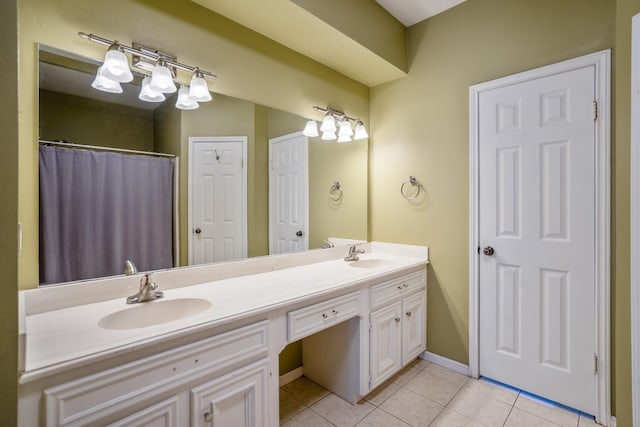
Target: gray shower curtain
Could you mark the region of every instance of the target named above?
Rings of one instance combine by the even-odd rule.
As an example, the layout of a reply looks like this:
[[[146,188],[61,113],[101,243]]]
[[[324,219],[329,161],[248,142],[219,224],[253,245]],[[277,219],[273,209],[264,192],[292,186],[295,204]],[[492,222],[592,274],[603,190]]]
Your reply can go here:
[[[140,271],[168,268],[173,266],[173,159],[136,155],[132,155],[48,146],[40,146],[39,156],[40,200],[40,283],[45,284],[122,274],[125,260],[132,260]]]

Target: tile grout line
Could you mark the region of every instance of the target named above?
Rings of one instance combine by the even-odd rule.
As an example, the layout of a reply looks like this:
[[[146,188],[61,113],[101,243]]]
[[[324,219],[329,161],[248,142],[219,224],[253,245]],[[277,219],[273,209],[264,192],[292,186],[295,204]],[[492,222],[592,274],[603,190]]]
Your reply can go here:
[[[520,395],[520,391],[517,392],[516,398],[511,406],[511,407],[503,424],[503,427],[507,425],[506,424],[508,421],[511,414]]]

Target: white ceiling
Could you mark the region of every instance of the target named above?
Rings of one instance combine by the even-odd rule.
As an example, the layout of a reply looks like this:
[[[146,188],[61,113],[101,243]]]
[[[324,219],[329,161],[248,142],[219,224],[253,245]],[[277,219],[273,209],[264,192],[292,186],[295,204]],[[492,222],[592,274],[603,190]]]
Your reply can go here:
[[[399,21],[407,27],[422,21],[430,17],[440,13],[461,3],[466,0],[375,0],[379,4],[395,17]]]

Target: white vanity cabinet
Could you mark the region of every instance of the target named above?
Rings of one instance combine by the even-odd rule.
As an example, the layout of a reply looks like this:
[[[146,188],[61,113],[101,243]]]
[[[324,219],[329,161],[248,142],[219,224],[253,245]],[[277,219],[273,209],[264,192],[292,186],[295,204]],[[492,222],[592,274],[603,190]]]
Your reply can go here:
[[[400,278],[372,286],[370,291],[371,301],[370,328],[370,374],[369,389],[372,390],[379,385],[420,354],[426,349],[426,274],[423,270]]]
[[[165,427],[184,426],[235,425],[240,426],[263,426],[267,424],[267,384],[269,376],[268,341],[267,333],[268,323],[264,321],[183,346],[88,376],[76,379],[45,389],[46,426],[161,426]]]

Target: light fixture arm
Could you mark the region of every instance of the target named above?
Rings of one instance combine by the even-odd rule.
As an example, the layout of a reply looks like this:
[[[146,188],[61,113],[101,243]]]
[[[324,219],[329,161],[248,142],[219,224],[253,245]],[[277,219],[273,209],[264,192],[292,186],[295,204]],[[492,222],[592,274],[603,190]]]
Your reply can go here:
[[[325,114],[328,113],[332,114],[334,117],[340,120],[345,119],[355,122],[361,121],[360,119],[354,118],[347,116],[344,112],[327,107],[325,108],[317,106],[313,106],[313,108],[317,111],[324,112]]]
[[[204,77],[215,79],[217,76],[210,72],[203,70],[198,67],[195,67],[180,63],[172,60],[163,55],[147,51],[145,51],[121,44],[117,41],[112,41],[93,34],[84,33],[79,31],[78,35],[83,38],[99,44],[111,47],[111,46],[116,45],[121,50],[130,54],[146,58],[153,61],[157,61],[161,59],[168,65],[193,73],[195,72],[199,73]]]

